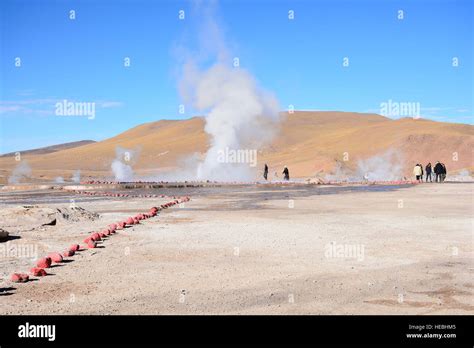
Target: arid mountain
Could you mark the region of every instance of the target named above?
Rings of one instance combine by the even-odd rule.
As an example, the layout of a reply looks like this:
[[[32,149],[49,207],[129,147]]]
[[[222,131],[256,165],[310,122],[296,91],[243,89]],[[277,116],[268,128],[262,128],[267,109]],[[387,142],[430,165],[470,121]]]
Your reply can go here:
[[[282,114],[283,120],[272,144],[260,150],[258,156],[258,166],[268,163],[271,173],[280,171],[285,164],[289,167],[293,177],[311,177],[332,172],[336,166],[351,169],[357,168],[359,160],[382,154],[389,150],[397,152],[401,157],[404,174],[410,175],[414,164],[440,161],[445,163],[450,172],[465,168],[473,170],[474,126],[470,125],[438,122],[422,119],[407,118],[394,120],[379,115],[342,112],[324,112],[296,111],[292,114]],[[133,167],[137,174],[147,175],[171,170],[180,166],[188,156],[196,153],[204,154],[208,146],[208,137],[204,130],[205,120],[199,116],[185,120],[164,120],[140,125],[116,136],[105,140],[73,148],[62,149],[49,153],[21,153],[32,169],[33,177],[43,179],[53,178],[60,175],[67,179],[75,170],[80,169],[84,177],[92,176],[111,177],[110,166],[118,146],[136,151],[139,155]],[[0,158],[1,175],[0,180],[4,182],[17,163],[12,156]]]

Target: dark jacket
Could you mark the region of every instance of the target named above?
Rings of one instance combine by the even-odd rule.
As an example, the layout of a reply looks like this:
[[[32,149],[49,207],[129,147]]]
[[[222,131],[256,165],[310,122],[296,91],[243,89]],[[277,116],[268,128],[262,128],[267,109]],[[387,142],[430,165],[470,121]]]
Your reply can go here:
[[[437,174],[442,174],[443,170],[443,165],[442,167],[441,163],[437,163],[434,168],[434,173]]]
[[[447,174],[446,168],[444,164],[442,163],[441,162],[442,169],[441,174]]]
[[[426,173],[427,174],[429,174],[427,175],[431,174],[432,170],[431,164],[429,164],[425,167]]]

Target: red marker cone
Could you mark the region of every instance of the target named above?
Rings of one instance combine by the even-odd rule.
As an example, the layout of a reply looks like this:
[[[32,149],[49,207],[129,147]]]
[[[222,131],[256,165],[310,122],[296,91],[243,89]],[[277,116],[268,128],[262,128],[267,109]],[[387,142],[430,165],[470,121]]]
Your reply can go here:
[[[35,267],[30,270],[33,276],[40,276],[38,277],[46,276],[47,274],[45,270],[41,268],[37,268]]]
[[[38,260],[37,265],[38,268],[49,268],[51,265],[52,261],[50,257],[46,257],[44,258],[40,258],[42,259]]]
[[[29,276],[27,274],[14,273],[11,277],[11,281],[18,283],[23,282],[27,282],[29,280]]]
[[[100,234],[96,232],[92,234],[91,237],[92,237],[91,239],[95,241],[100,241],[101,239]]]
[[[69,250],[74,251],[74,252],[79,251],[80,247],[78,244],[74,244],[70,246],[69,249]]]
[[[63,258],[61,254],[59,253],[51,253],[47,255],[49,256],[47,257],[50,257],[53,262],[58,263],[62,262],[63,260]]]

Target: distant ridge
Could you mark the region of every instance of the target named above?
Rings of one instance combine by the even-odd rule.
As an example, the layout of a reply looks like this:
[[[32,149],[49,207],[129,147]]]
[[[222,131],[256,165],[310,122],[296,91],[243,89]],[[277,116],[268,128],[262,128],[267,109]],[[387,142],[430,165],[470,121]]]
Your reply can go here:
[[[1,157],[6,157],[13,156],[17,153],[15,152],[19,152],[22,154],[46,154],[58,151],[63,150],[74,148],[94,143],[97,141],[89,140],[80,140],[82,141],[71,142],[60,144],[53,145],[45,147],[34,149],[19,151],[12,152],[1,155],[0,156]]]

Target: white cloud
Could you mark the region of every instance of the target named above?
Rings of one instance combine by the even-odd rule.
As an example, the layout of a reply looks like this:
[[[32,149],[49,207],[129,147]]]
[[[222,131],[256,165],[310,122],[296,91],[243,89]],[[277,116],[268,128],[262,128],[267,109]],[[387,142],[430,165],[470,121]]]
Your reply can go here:
[[[112,108],[124,106],[122,102],[114,101],[100,101],[102,102],[98,102],[99,107],[104,108]]]

